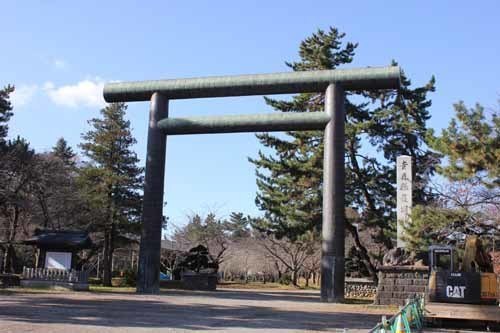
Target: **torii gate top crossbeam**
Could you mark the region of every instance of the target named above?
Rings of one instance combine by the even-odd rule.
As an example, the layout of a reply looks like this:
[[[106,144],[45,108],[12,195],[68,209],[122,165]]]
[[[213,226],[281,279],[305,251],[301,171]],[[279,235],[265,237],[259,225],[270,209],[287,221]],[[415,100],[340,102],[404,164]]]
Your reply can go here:
[[[344,90],[363,90],[396,89],[400,87],[401,69],[397,66],[390,66],[386,67],[373,67],[354,69],[346,69],[290,72],[282,73],[262,74],[179,79],[109,83],[104,88],[104,99],[109,102],[149,101],[153,93],[158,92],[170,99],[182,99],[212,97],[241,96],[296,93],[305,92],[323,92],[330,83],[339,83]]]

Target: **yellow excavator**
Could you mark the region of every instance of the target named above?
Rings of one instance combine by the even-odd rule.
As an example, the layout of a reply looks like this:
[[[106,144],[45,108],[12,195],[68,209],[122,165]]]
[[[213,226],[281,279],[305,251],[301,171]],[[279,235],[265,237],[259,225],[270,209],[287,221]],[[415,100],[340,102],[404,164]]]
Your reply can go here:
[[[484,250],[480,239],[476,236],[467,236],[465,244],[465,250],[460,263],[459,262],[457,252],[453,247],[449,246],[433,245],[429,247],[429,262],[430,272],[428,289],[430,301],[450,303],[483,304],[496,304],[498,297],[498,286],[497,277],[493,270],[493,266],[490,257]]]

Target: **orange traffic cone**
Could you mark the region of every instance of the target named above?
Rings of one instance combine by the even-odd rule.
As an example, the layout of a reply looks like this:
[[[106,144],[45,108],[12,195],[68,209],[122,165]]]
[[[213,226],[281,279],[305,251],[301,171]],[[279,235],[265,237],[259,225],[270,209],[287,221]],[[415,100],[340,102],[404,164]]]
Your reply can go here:
[[[396,324],[395,333],[407,333],[404,325],[402,316],[403,315],[399,314],[396,320]]]
[[[410,307],[408,307],[408,309],[406,313],[408,324],[409,322],[410,326],[413,321],[413,317],[412,308]]]

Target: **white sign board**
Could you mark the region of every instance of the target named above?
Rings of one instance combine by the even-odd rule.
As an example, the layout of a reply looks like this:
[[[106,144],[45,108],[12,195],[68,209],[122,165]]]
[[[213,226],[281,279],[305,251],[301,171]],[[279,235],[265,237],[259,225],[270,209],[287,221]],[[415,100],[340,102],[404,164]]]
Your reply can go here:
[[[45,268],[50,268],[63,269],[70,270],[71,268],[71,261],[72,253],[70,252],[46,252],[45,263]]]
[[[403,226],[408,222],[410,217],[412,204],[412,163],[411,156],[403,155],[398,157],[397,158],[397,247],[405,248],[405,244],[403,237],[405,231]]]

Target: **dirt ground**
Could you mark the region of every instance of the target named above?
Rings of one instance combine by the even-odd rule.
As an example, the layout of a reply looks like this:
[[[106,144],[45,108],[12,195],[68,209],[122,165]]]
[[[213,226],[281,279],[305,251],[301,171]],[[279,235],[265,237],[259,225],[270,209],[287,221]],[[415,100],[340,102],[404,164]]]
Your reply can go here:
[[[222,289],[215,292],[204,292],[168,290],[159,295],[139,295],[132,293],[60,292],[46,292],[0,291],[0,333],[15,332],[46,332],[69,333],[92,332],[180,332],[186,331],[283,332],[324,331],[343,331],[346,327],[350,331],[365,331],[374,326],[383,314],[393,313],[394,309],[375,307],[364,304],[327,304],[319,302],[319,293],[315,291],[295,291],[281,290],[275,291]]]

